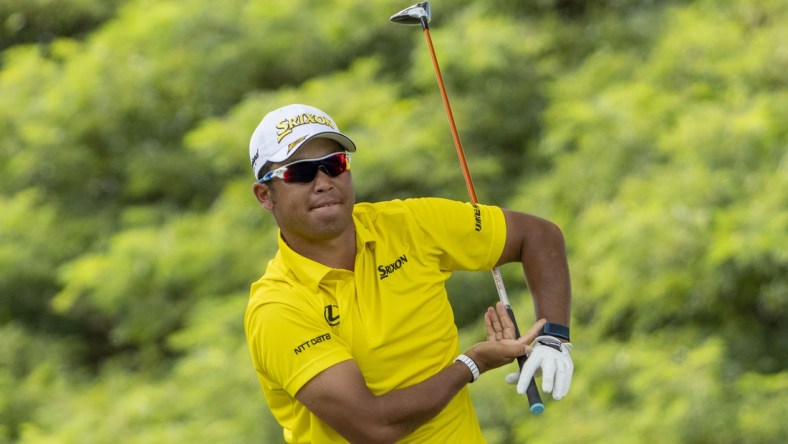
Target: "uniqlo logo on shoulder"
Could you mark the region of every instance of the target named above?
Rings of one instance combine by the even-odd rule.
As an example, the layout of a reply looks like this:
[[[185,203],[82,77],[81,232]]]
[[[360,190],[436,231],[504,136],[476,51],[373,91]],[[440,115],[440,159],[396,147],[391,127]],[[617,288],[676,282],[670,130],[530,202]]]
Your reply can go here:
[[[327,305],[324,309],[324,318],[330,326],[335,326],[339,324],[340,320],[339,307],[335,305]]]

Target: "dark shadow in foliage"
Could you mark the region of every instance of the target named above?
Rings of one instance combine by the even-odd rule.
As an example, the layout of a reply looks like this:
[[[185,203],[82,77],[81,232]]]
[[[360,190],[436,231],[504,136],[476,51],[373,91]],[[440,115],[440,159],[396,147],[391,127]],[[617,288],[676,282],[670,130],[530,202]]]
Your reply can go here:
[[[47,47],[54,39],[67,37],[80,39],[96,29],[104,22],[113,16],[117,10],[127,0],[105,0],[88,2],[77,0],[62,0],[52,1],[30,0],[0,0],[0,51],[15,45],[31,43],[39,43],[45,53]]]
[[[722,265],[718,271],[718,295],[717,320],[710,327],[718,330],[723,320],[735,320],[736,324],[726,326],[723,330],[727,333],[728,359],[737,363],[742,369],[764,373],[776,373],[786,370],[788,363],[788,325],[784,322],[788,305],[785,299],[788,289],[788,263],[770,255],[756,257],[744,264],[729,262]]]

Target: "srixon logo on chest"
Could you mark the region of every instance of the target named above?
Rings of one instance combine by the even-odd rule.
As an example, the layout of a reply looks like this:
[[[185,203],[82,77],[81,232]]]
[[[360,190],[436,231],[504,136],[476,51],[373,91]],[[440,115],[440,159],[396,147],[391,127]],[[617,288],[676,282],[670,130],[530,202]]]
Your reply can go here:
[[[393,273],[401,268],[404,264],[408,262],[407,256],[403,254],[393,262],[388,265],[382,265],[378,266],[379,275],[379,279],[382,280],[386,278]]]

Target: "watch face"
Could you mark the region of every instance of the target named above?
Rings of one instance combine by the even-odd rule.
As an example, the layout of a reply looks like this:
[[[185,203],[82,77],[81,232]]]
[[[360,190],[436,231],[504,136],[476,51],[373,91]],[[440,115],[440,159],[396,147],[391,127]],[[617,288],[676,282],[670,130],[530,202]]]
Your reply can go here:
[[[548,322],[543,326],[542,333],[548,335],[558,337],[564,339],[569,340],[569,328],[561,324],[553,323]]]

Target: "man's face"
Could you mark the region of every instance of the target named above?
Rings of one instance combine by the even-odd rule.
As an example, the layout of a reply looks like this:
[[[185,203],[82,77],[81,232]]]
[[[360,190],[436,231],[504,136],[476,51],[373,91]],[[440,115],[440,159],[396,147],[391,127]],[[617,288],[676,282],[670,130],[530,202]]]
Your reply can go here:
[[[352,227],[352,211],[355,199],[350,171],[343,172],[336,177],[332,177],[319,169],[315,179],[307,183],[287,183],[277,178],[264,184],[255,183],[254,194],[263,207],[272,213],[286,241],[290,243],[299,242],[311,243],[325,241],[335,238]],[[274,164],[273,168],[277,168],[299,160],[321,158],[331,153],[343,151],[337,143],[329,139],[317,138],[309,141],[299,148],[293,156],[282,163]]]

